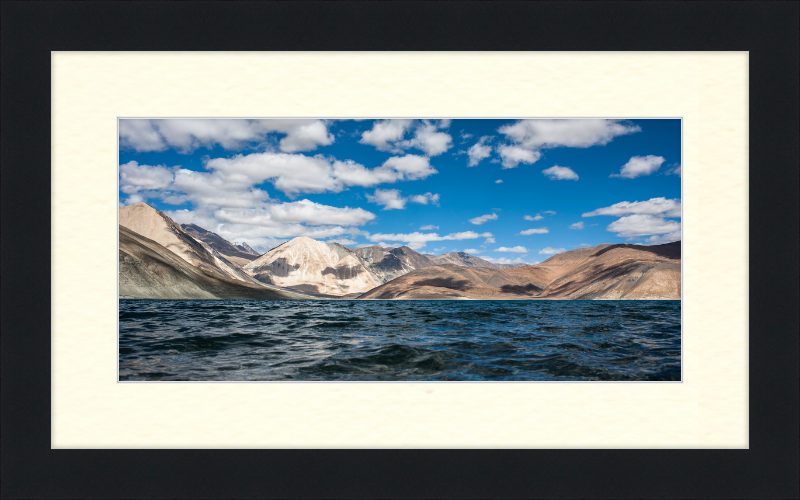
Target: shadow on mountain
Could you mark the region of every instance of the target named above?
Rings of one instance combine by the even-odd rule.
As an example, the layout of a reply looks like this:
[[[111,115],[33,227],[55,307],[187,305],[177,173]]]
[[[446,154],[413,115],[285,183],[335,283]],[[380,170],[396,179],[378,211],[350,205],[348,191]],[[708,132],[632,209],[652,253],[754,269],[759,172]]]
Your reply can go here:
[[[531,283],[524,286],[520,285],[504,285],[500,287],[501,293],[506,293],[520,295],[534,295],[540,293],[543,289]]]
[[[591,256],[597,257],[603,254],[616,249],[631,249],[651,253],[663,257],[675,260],[681,258],[681,241],[654,246],[649,246],[626,244],[617,244],[608,246],[598,251]]]
[[[433,278],[431,279],[423,280],[414,282],[413,285],[421,287],[422,286],[438,287],[461,291],[465,291],[471,288],[469,281],[465,280],[459,280],[457,281],[453,278]]]

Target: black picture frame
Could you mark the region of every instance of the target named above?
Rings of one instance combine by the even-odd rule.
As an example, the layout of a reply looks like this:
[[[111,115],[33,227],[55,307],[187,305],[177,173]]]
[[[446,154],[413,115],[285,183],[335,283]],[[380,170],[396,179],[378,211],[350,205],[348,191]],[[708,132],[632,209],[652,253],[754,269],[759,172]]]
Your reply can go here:
[[[2,498],[401,498],[797,498],[799,465],[798,402],[798,260],[799,169],[798,2],[2,2],[2,248],[2,389],[0,393]],[[50,150],[50,51],[58,51],[201,50],[359,50],[708,51],[750,51],[750,239],[749,450],[50,450]]]

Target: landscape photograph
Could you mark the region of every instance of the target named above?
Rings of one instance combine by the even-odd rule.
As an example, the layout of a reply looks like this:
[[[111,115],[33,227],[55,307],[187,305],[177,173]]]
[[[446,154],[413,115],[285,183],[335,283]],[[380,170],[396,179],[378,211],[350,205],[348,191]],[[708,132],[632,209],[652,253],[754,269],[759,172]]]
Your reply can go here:
[[[681,119],[643,118],[524,118],[490,119],[377,117],[367,119],[313,118],[119,118],[118,292],[119,296],[118,381],[132,382],[681,382]]]

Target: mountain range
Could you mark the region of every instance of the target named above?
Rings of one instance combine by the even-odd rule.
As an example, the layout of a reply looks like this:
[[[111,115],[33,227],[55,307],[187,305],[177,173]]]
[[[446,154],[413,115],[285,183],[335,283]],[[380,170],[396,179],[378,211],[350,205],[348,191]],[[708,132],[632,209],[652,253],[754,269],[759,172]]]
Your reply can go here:
[[[499,265],[460,251],[434,256],[419,253],[408,247],[386,248],[375,245],[353,249],[334,242],[323,242],[304,237],[294,238],[260,255],[244,242],[233,244],[213,232],[192,224],[179,225],[165,214],[144,203],[122,207],[119,212],[120,255],[119,268],[120,298],[275,298],[298,299],[331,298],[388,299],[613,299],[680,299],[680,242],[651,246],[605,244],[558,254],[537,265]]]

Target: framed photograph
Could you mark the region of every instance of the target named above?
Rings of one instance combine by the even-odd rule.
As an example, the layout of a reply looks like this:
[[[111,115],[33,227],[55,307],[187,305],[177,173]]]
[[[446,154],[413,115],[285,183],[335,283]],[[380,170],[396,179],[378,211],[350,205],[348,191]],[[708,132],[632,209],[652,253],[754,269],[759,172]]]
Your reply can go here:
[[[797,493],[797,406],[784,405],[797,397],[797,77],[797,5],[775,4],[324,3],[55,5],[4,6],[3,49],[3,495],[13,497],[520,497],[791,496]],[[413,38],[397,19],[413,20]],[[657,21],[660,35],[642,29]],[[738,29],[757,18],[757,30]]]
[[[495,119],[431,118],[349,119],[123,118],[119,119],[119,381],[407,381],[497,382],[504,381],[681,381],[681,119]]]

